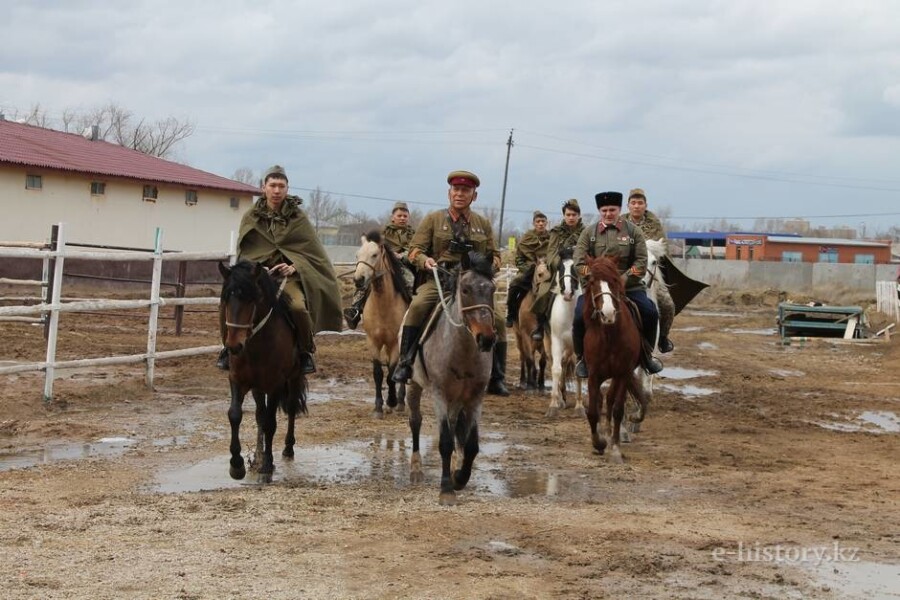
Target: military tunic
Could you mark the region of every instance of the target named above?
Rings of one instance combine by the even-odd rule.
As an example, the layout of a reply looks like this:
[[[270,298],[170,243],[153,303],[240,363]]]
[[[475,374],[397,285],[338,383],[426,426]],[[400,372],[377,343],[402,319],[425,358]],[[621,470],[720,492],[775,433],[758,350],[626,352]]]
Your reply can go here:
[[[631,213],[624,215],[624,219],[636,225],[642,230],[645,240],[656,240],[663,239],[665,242],[666,234],[662,224],[659,218],[649,210],[647,210],[640,222],[635,221]]]
[[[539,259],[546,258],[549,245],[550,234],[546,230],[540,233],[533,229],[525,233],[517,244],[515,262],[517,268],[520,274],[528,270],[536,264]]]
[[[600,222],[582,232],[575,247],[574,258],[576,270],[584,284],[588,271],[586,256],[608,256],[617,260],[619,273],[627,273],[625,285],[626,291],[647,290],[641,278],[647,270],[647,254],[646,241],[640,228],[621,217],[613,224],[608,226]]]
[[[430,257],[436,260],[442,268],[452,268],[460,262],[462,253],[450,251],[450,245],[454,237],[454,226],[458,228],[465,240],[472,243],[474,251],[492,258],[495,269],[500,267],[500,254],[495,244],[490,221],[486,218],[471,211],[453,220],[450,210],[445,210],[430,212],[420,224],[412,240],[409,255],[410,260],[420,271],[424,271],[425,260]],[[402,325],[420,327],[439,301],[439,293],[431,272],[426,270],[428,277],[417,289]],[[505,339],[506,332],[503,319],[498,316],[495,307],[495,327],[501,339]]]
[[[408,254],[415,231],[411,226],[401,227],[389,222],[384,228],[382,232],[382,237],[392,251],[401,255],[402,258],[406,258]]]
[[[551,229],[548,242],[547,256],[547,265],[554,274],[558,268],[560,260],[560,252],[565,249],[574,248],[584,228],[583,222],[580,218],[576,225],[571,227],[563,222]],[[552,281],[542,282],[538,289],[532,309],[533,314],[545,316],[550,309],[550,290],[552,286]]]

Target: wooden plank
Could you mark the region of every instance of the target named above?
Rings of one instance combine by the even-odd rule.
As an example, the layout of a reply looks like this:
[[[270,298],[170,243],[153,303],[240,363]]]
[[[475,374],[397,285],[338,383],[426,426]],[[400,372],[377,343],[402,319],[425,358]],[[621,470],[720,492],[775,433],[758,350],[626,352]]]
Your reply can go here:
[[[858,321],[858,317],[853,315],[847,322],[846,328],[842,339],[853,339]]]

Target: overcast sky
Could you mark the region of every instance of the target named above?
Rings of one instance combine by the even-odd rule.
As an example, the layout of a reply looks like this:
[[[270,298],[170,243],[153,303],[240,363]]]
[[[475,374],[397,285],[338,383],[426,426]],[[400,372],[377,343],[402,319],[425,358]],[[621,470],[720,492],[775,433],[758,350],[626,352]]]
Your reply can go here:
[[[515,128],[505,206],[509,228],[530,220],[531,210],[540,208],[556,219],[563,200],[575,196],[594,216],[594,192],[644,187],[651,209],[669,207],[676,223],[686,228],[718,217],[750,227],[755,217],[806,217],[818,224],[887,229],[900,223],[900,1],[591,0],[520,2],[396,0],[267,1],[209,0],[98,2],[70,0],[0,1],[0,110],[10,113],[39,103],[52,113],[115,102],[149,118],[180,117],[195,121],[196,133],[179,147],[178,159],[198,168],[230,177],[239,166],[259,171],[276,162],[286,166],[294,192],[318,186],[346,200],[351,209],[383,215],[398,198],[428,209],[446,204],[446,173],[454,169],[474,170],[483,180],[475,208],[500,205],[508,133]]]

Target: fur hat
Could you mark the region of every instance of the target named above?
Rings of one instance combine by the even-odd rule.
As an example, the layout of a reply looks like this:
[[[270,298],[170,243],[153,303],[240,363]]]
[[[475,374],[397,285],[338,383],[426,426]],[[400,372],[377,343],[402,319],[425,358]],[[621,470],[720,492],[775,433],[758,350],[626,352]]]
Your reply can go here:
[[[598,209],[604,206],[617,206],[621,208],[623,201],[623,195],[619,192],[609,191],[611,192],[600,192],[595,195],[595,201]]]

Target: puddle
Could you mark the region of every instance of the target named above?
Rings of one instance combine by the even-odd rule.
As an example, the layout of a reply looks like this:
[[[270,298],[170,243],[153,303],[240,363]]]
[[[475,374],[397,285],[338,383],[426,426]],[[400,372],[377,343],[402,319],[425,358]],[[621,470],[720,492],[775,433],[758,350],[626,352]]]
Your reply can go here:
[[[679,367],[667,367],[659,374],[660,378],[679,380],[718,375],[717,371],[704,370],[700,369],[690,369]]]
[[[763,335],[773,335],[777,334],[777,329],[775,328],[747,329],[739,328],[727,328],[722,331],[731,333],[740,334]]]
[[[46,464],[58,461],[81,459],[96,457],[113,457],[121,455],[136,442],[132,438],[103,438],[94,442],[84,443],[55,443],[46,445],[42,448],[20,452],[10,453],[0,452],[0,471],[32,467],[37,465]]]
[[[863,561],[857,562],[824,562],[816,566],[810,567],[818,582],[827,586],[841,598],[868,600],[874,598],[886,599],[891,598],[900,599],[900,589],[897,584],[900,579],[900,565]]]
[[[813,422],[817,425],[823,428],[835,431],[846,432],[891,433],[900,433],[900,419],[894,412],[886,411],[864,411],[857,416],[855,420],[851,421],[832,421],[830,422],[818,421]],[[831,415],[837,418],[839,415]]]
[[[705,327],[699,326],[687,326],[689,327],[672,328],[672,331],[681,332],[694,332],[701,331],[705,330]]]
[[[685,310],[684,313],[693,316],[710,317],[733,318],[742,318],[747,316],[747,313],[723,312],[696,310]]]
[[[712,343],[708,342],[702,342],[696,345],[699,349],[708,350],[717,350],[718,346]]]
[[[659,387],[665,390],[681,394],[687,397],[699,397],[712,395],[720,392],[720,390],[709,388],[705,388],[692,385],[677,385],[666,383],[661,383]]]
[[[347,485],[373,479],[393,481],[398,487],[409,487],[409,462],[412,445],[411,438],[397,439],[378,435],[370,441],[358,440],[339,444],[295,447],[296,455],[294,461],[286,461],[276,452],[274,481],[306,481],[322,484]],[[531,450],[528,446],[504,442],[502,434],[489,432],[482,436],[479,453],[467,492],[512,498],[531,496],[559,496],[584,498],[592,493],[587,476],[524,469],[511,474],[499,463],[507,453]],[[229,455],[221,455],[191,465],[161,470],[146,491],[160,493],[184,493],[258,485],[254,476],[250,471],[244,481],[232,480],[228,474]],[[436,448],[436,440],[430,436],[422,436],[420,446],[427,485],[436,486],[440,479],[440,455]]]
[[[805,373],[801,371],[785,369],[770,369],[769,372],[774,375],[782,377],[801,377],[805,376]]]

